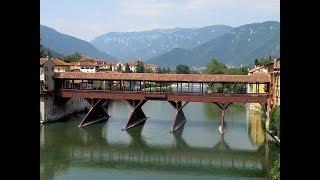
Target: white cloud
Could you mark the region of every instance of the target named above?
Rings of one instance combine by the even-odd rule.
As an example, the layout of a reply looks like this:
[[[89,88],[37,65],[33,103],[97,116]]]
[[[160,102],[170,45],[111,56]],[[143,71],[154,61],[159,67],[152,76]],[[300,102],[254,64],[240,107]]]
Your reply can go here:
[[[47,25],[62,33],[70,35],[86,40],[91,40],[96,36],[110,32],[129,31],[139,31],[160,28],[189,27],[201,27],[216,24],[224,24],[234,26],[242,25],[247,23],[258,22],[269,20],[276,20],[280,18],[280,0],[134,0],[111,1],[105,4],[111,5],[109,6],[102,5],[101,1],[96,2],[96,7],[91,9],[86,6],[79,6],[75,3],[70,12],[68,5],[58,10],[53,8],[42,8],[40,20],[41,24]]]
[[[171,9],[175,7],[175,4],[171,2],[164,2],[152,1],[136,3],[137,2],[133,3],[132,1],[126,1],[120,3],[121,8],[120,13],[126,15],[158,15],[163,13],[166,11]]]
[[[188,0],[184,7],[185,9],[194,10],[215,9],[235,9],[260,10],[270,10],[274,9],[275,10],[279,10],[280,4],[280,0]]]
[[[77,21],[72,21],[67,19],[61,18],[54,18],[49,24],[45,23],[41,23],[43,24],[53,28],[59,32],[68,35],[72,36],[88,41],[92,40],[94,38],[99,35],[103,34],[107,32],[108,28],[102,24],[97,22]]]
[[[61,17],[56,17],[58,18],[55,18],[53,22],[57,24],[64,24],[65,23],[65,19]]]

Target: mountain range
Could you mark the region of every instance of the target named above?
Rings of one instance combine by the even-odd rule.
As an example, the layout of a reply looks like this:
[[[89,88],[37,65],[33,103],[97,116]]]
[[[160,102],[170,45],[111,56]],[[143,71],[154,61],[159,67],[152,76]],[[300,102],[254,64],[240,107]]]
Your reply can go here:
[[[76,52],[86,55],[93,58],[102,59],[116,59],[110,55],[109,54],[96,49],[93,45],[86,41],[79,39],[75,37],[63,34],[53,29],[43,25],[40,25],[40,38],[41,42],[40,43],[42,44],[44,48],[62,55],[70,55]]]
[[[160,65],[173,67],[179,64],[183,64],[199,66],[205,66],[213,57],[229,65],[241,65],[239,64],[247,65],[253,62],[255,58],[268,57],[271,55],[273,57],[280,57],[280,22],[269,21],[268,22],[248,24],[234,28],[229,32],[225,34],[210,40],[192,49],[175,48],[167,53],[158,56],[149,60],[148,62]]]
[[[166,53],[175,48],[183,48],[188,49],[193,48],[208,41],[209,40],[217,37],[229,32],[233,27],[222,25],[215,25],[202,28],[185,28],[163,29],[158,29],[136,32],[113,32],[102,35],[94,38],[91,42],[96,48],[100,50],[111,54],[118,59],[136,59],[147,60],[153,57]]]
[[[51,28],[41,25],[40,30],[41,43],[44,48],[62,55],[70,55],[77,51],[82,54],[94,58],[108,60],[128,60],[139,59],[149,63],[153,63],[161,66],[174,67],[179,64],[185,64],[191,66],[205,66],[213,57],[226,64],[231,65],[245,65],[252,64],[255,58],[268,57],[280,57],[280,23],[275,21],[267,21],[260,23],[252,23],[237,27],[232,27],[224,25],[216,25],[199,28],[156,29],[136,32],[113,32],[102,35],[95,38],[90,42],[85,41],[71,36],[60,33]]]

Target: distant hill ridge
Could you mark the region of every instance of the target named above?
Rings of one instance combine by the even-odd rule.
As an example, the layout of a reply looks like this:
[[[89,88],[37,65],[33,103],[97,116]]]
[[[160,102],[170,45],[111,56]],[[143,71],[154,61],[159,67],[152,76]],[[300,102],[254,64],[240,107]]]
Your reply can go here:
[[[201,28],[184,28],[162,29],[157,29],[135,32],[111,32],[94,38],[91,42],[96,48],[100,50],[111,54],[118,59],[138,59],[147,60],[153,57],[166,53],[175,48],[187,48],[185,49],[193,48],[208,41],[213,38],[217,37],[229,32],[233,28],[225,25],[214,25]]]
[[[192,49],[176,48],[168,52],[151,59],[148,62],[164,66],[175,66],[179,64],[183,64],[201,66],[205,66],[213,56],[226,64],[234,65],[238,65],[242,64],[246,65],[252,63],[254,58],[267,57],[270,55],[273,57],[280,57],[280,23],[275,21],[269,21],[261,23],[254,23],[241,26],[233,29],[229,32],[202,44]]]
[[[70,55],[76,52],[86,55],[93,58],[106,59],[116,59],[110,55],[109,54],[96,49],[93,45],[86,41],[79,39],[75,37],[63,34],[53,29],[43,25],[40,25],[40,33],[41,43],[45,49],[50,49],[50,50],[62,55]]]
[[[253,23],[244,25],[237,27],[232,27],[224,25],[216,25],[199,28],[187,28],[157,29],[134,32],[111,32],[94,38],[90,43],[74,37],[60,33],[51,28],[41,25],[40,30],[41,43],[46,50],[58,55],[69,55],[78,52],[89,57],[97,59],[114,60],[126,61],[132,59],[137,59],[162,66],[174,67],[179,64],[185,64],[191,66],[205,66],[213,56],[217,59],[228,65],[246,65],[252,63],[255,58],[268,57],[270,56],[275,57],[280,57],[280,23],[275,21],[268,21],[260,23]]]

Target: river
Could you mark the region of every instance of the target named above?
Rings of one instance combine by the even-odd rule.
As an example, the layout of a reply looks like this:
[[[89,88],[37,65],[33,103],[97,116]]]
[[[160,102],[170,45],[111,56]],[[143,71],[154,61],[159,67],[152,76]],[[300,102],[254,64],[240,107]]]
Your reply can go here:
[[[280,147],[266,137],[262,114],[251,110],[243,105],[230,105],[225,114],[225,120],[227,124],[227,129],[224,135],[220,134],[218,130],[220,118],[220,111],[214,104],[200,103],[189,103],[183,108],[187,121],[183,127],[174,133],[169,133],[175,111],[168,102],[160,101],[148,101],[142,108],[148,119],[144,124],[125,131],[121,131],[125,124],[132,110],[128,103],[124,101],[114,101],[109,105],[108,112],[111,117],[105,122],[94,124],[81,128],[76,127],[84,116],[84,114],[78,114],[67,121],[41,125],[40,130],[40,175],[42,180],[53,180],[68,179],[72,180],[91,179],[128,179],[133,180],[148,179],[157,180],[182,179],[186,180],[193,179],[203,180],[208,179],[268,179],[273,162],[279,152]]]

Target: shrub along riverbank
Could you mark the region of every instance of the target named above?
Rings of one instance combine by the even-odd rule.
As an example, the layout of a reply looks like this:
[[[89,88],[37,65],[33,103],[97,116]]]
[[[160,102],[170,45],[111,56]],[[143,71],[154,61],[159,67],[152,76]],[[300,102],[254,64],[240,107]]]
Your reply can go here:
[[[270,119],[270,130],[275,132],[275,133],[280,139],[280,106],[276,106],[278,107],[273,108],[269,115]]]
[[[278,107],[273,108],[269,115],[270,119],[270,130],[276,133],[274,134],[279,137],[280,140],[280,106],[276,106]],[[280,179],[280,153],[273,165],[272,171],[271,174],[273,180],[277,180]]]

